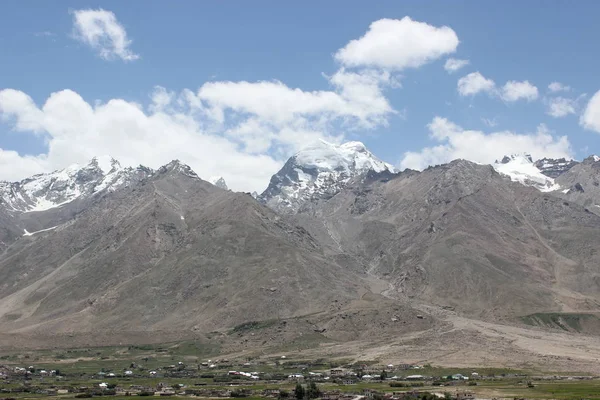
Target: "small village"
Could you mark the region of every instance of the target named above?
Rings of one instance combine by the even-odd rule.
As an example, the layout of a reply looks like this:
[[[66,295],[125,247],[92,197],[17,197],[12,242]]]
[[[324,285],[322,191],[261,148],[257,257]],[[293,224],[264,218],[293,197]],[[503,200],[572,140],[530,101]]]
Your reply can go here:
[[[210,359],[197,363],[178,362],[152,368],[134,362],[122,370],[104,368],[94,372],[42,368],[35,365],[0,365],[0,400],[46,397],[74,398],[143,396],[176,397],[309,399],[340,400],[381,399],[397,400],[408,399],[469,399],[484,398],[477,395],[476,389],[481,385],[500,382],[509,382],[526,389],[535,388],[539,381],[580,381],[597,379],[591,376],[530,376],[516,373],[485,374],[474,371],[435,376],[424,372],[431,370],[430,366],[403,364],[398,365],[354,364],[334,366],[319,362],[313,363],[288,361],[283,357],[275,362],[231,362],[226,359]]]

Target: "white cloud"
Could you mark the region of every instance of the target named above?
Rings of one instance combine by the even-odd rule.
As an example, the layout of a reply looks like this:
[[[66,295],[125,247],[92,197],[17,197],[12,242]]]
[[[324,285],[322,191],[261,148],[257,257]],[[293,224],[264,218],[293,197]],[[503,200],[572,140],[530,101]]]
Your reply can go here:
[[[176,93],[167,91],[164,87],[156,86],[154,90],[151,95],[151,103],[149,108],[151,112],[158,112],[165,111],[172,104],[176,97]]]
[[[337,90],[339,94],[345,101],[348,115],[353,116],[368,126],[381,125],[386,123],[386,117],[391,113],[395,112],[383,94],[383,88],[388,87],[397,88],[401,86],[399,81],[394,78],[390,73],[372,70],[363,70],[358,73],[346,71],[342,68],[329,78],[330,82]]]
[[[351,130],[362,129],[369,129],[382,125],[386,125],[388,116],[396,113],[383,94],[383,88],[397,86],[397,82],[388,72],[363,70],[358,73],[341,70],[327,78],[335,90],[331,91],[304,91],[298,88],[291,88],[279,81],[245,82],[236,82],[226,81],[205,83],[194,97],[202,103],[204,113],[215,126],[223,128],[228,136],[240,141],[248,152],[263,152],[270,148],[274,141],[285,148],[297,149],[300,144],[311,138],[322,137],[334,142],[341,135],[334,133],[336,124]]]
[[[548,89],[549,91],[554,93],[557,92],[564,91],[566,92],[571,90],[571,87],[563,84],[559,82],[553,82],[548,85]]]
[[[127,36],[126,30],[118,21],[113,12],[100,9],[97,10],[89,9],[77,10],[73,12],[74,20],[74,25],[73,29],[75,38],[83,43],[88,45],[97,51],[102,59],[111,60],[119,58],[125,61],[133,61],[140,57],[130,50],[131,41]]]
[[[318,118],[325,114],[328,120],[332,118],[351,118],[363,126],[372,126],[378,124],[393,110],[383,95],[381,86],[391,83],[390,74],[365,72],[361,73],[350,73],[340,70],[329,79],[337,91],[304,91],[298,88],[291,88],[279,81],[242,82],[223,81],[205,83],[198,91],[197,97],[206,103],[218,120],[227,110],[243,115],[255,116],[266,122],[279,126],[292,122],[300,118]]]
[[[43,113],[37,107],[31,98],[21,91],[10,89],[0,90],[0,116],[4,122],[14,118],[15,128],[20,131],[28,131],[38,133],[43,132],[43,125],[40,123],[43,118]]]
[[[376,67],[393,70],[402,70],[408,68],[416,68],[435,60],[447,54],[455,52],[459,42],[457,35],[452,29],[446,26],[436,27],[423,22],[414,21],[408,16],[400,20],[394,19],[381,19],[372,23],[365,35],[358,39],[353,40],[335,53],[335,58],[344,65],[350,67]]]
[[[481,93],[486,93],[492,97],[498,97],[507,102],[514,102],[523,99],[530,101],[537,99],[539,94],[537,87],[526,81],[509,81],[501,88],[497,88],[495,82],[491,79],[486,78],[479,72],[473,72],[459,79],[457,85],[457,90],[461,96],[472,96]]]
[[[6,177],[5,179],[13,180],[20,179],[26,176],[31,176],[38,173],[46,171],[47,164],[44,156],[39,157],[27,155],[23,156],[19,155],[16,151],[0,149],[0,172]]]
[[[555,97],[547,100],[547,109],[546,113],[551,116],[555,118],[559,118],[564,117],[570,114],[575,114],[576,112],[577,103],[576,100],[560,97]]]
[[[449,73],[453,73],[459,70],[468,65],[469,65],[470,61],[469,60],[450,58],[448,59],[447,59],[444,65],[444,69]]]
[[[147,107],[117,98],[104,103],[89,103],[74,91],[65,90],[51,94],[42,107],[38,107],[26,93],[10,89],[0,91],[0,118],[13,124],[13,130],[43,134],[48,146],[47,152],[38,156],[21,156],[14,152],[0,150],[0,167],[4,162],[12,168],[0,168],[0,179],[18,180],[37,172],[61,168],[73,162],[84,162],[97,155],[110,154],[126,165],[142,164],[157,168],[175,158],[187,163],[202,177],[222,175],[233,190],[260,191],[267,185],[270,177],[294,151],[319,138],[334,142],[343,140],[345,131],[354,131],[354,136],[387,123],[391,115],[406,118],[406,110],[397,111],[390,104],[384,93],[387,89],[401,87],[396,71],[410,67],[414,68],[454,51],[459,43],[456,34],[448,27],[439,28],[407,18],[400,20],[382,20],[374,22],[363,37],[349,43],[334,55],[343,66],[331,76],[324,75],[330,89],[309,91],[291,87],[277,80],[252,82],[214,81],[205,83],[196,91],[184,89],[179,94],[157,86],[152,93]],[[112,12],[102,10],[74,11],[75,31],[78,38],[98,50],[102,58],[132,60],[138,57],[129,48],[131,42]]]
[[[580,125],[586,129],[594,131],[600,133],[600,91],[597,91],[592,97],[589,101],[580,119]]]
[[[554,137],[544,125],[540,125],[535,133],[519,134],[508,131],[500,131],[487,134],[481,131],[467,130],[442,117],[435,117],[428,126],[431,139],[439,144],[424,148],[420,152],[406,152],[400,163],[400,169],[408,168],[421,170],[431,165],[443,164],[455,159],[464,159],[483,164],[491,163],[505,155],[527,151],[536,159],[546,157],[558,158],[565,157],[572,157],[572,150],[567,136]]]
[[[526,81],[508,81],[503,87],[501,92],[501,96],[504,101],[510,102],[514,102],[523,99],[528,101],[532,101],[538,99],[538,88]]]
[[[457,87],[458,91],[461,96],[465,96],[474,95],[481,92],[486,92],[490,94],[494,93],[496,89],[494,80],[489,79],[485,78],[480,72],[473,72],[463,77],[458,80]]]
[[[155,168],[177,158],[186,162],[202,177],[222,175],[233,189],[251,191],[264,189],[270,177],[294,151],[319,138],[339,143],[344,137],[341,129],[364,130],[387,124],[387,117],[396,113],[381,91],[386,87],[395,87],[399,84],[388,72],[369,70],[350,72],[341,69],[328,79],[334,90],[306,92],[298,88],[291,88],[280,82],[207,82],[196,92],[186,89],[178,94],[156,86],[146,110],[136,103],[114,98],[106,103],[90,104],[70,89],[53,93],[40,109],[26,93],[12,89],[0,90],[0,117],[12,124],[16,131],[33,132],[48,135],[48,153],[35,157],[22,157],[13,152],[0,151],[0,165],[12,165],[0,170],[0,179],[18,180],[35,173],[61,168],[73,162],[83,162],[97,155],[110,154],[126,165],[143,164]]]
[[[215,175],[223,175],[229,184],[237,190],[263,190],[271,175],[281,167],[281,161],[264,154],[251,154],[241,151],[236,141],[216,134],[209,133],[202,129],[202,123],[194,117],[190,105],[183,96],[173,96],[172,102],[161,101],[162,108],[148,107],[155,111],[146,111],[137,104],[120,99],[113,99],[105,103],[91,105],[75,92],[68,90],[53,93],[40,108],[31,109],[32,100],[24,92],[2,90],[0,94],[0,109],[4,114],[14,98],[21,99],[21,103],[26,105],[24,109],[11,108],[11,115],[15,120],[14,129],[20,131],[29,131],[31,127],[43,129],[49,137],[47,154],[36,156],[22,156],[12,151],[0,150],[0,179],[17,180],[33,174],[65,167],[71,163],[87,161],[97,155],[110,154],[124,164],[133,166],[141,164],[156,168],[178,158],[187,163],[203,178]],[[164,89],[160,88],[153,98],[159,98]],[[177,105],[179,99],[184,106]]]

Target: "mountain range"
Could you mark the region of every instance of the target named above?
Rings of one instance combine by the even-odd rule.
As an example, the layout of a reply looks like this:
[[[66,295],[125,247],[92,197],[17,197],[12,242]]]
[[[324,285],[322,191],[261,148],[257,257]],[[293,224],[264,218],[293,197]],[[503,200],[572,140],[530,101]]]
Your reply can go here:
[[[229,190],[222,176],[203,180],[190,167],[176,160],[158,169],[123,167],[111,157],[96,157],[88,163],[10,183],[0,182],[0,346],[14,345],[22,335],[58,343],[62,338],[83,335],[83,343],[102,341],[166,340],[174,336],[223,334],[244,324],[260,322],[264,328],[241,344],[224,335],[220,346],[238,349],[256,340],[256,346],[298,340],[298,335],[319,335],[319,340],[343,343],[359,340],[372,344],[381,338],[415,334],[452,335],[456,328],[442,329],[465,319],[545,331],[559,328],[578,334],[595,334],[600,308],[600,259],[596,240],[600,235],[600,157],[591,156],[582,161],[545,159],[535,160],[527,154],[507,155],[490,166],[459,160],[418,171],[400,171],[377,158],[359,141],[339,145],[318,141],[297,153],[274,175],[263,193],[250,195]],[[554,324],[539,315],[558,315]]]

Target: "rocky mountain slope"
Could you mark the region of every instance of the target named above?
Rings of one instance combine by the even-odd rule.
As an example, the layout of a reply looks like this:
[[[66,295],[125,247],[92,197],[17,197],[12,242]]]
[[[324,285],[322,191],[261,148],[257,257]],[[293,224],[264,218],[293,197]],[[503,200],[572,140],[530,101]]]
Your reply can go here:
[[[575,202],[585,207],[590,211],[600,214],[600,188],[600,178],[599,174],[600,168],[600,157],[593,155],[580,162],[574,160],[556,159],[541,159],[534,162],[529,154],[505,156],[500,162],[496,162],[493,166],[497,171],[515,181],[525,185],[534,187],[544,192],[551,192],[556,196]]]
[[[425,330],[432,336],[443,324],[438,317],[450,309],[461,317],[517,324],[532,313],[592,313],[600,311],[600,257],[595,240],[600,235],[599,160],[593,156],[580,163],[562,160],[535,160],[525,155],[508,156],[491,166],[460,160],[423,170],[398,172],[355,141],[340,145],[318,142],[291,157],[260,196],[231,192],[222,178],[204,181],[188,166],[176,160],[156,170],[124,168],[112,159],[108,164],[96,159],[85,165],[2,185],[0,212],[0,334],[98,333],[136,337],[132,332],[225,332],[238,325],[254,321],[284,321],[302,334],[318,332],[321,337],[341,341]],[[275,327],[268,334],[280,338]]]
[[[100,198],[105,195],[127,186],[136,184],[154,173],[151,169],[141,166],[134,168],[121,166],[118,161],[110,157],[98,157],[83,165],[74,164],[64,169],[49,173],[36,175],[18,182],[0,182],[0,250],[4,249],[12,242],[22,236],[53,228],[71,220],[79,213],[91,206]]]
[[[66,168],[49,173],[36,175],[18,182],[0,182],[0,243],[0,250],[5,249],[11,242],[24,235],[32,235],[58,226],[73,219],[81,212],[92,206],[102,196],[122,188],[134,186],[153,175],[156,171],[141,165],[135,168],[122,166],[118,161],[109,156],[92,158],[86,165],[73,164]],[[210,180],[213,185],[228,190],[225,180],[221,176]],[[198,177],[188,166],[188,173]]]
[[[490,167],[459,160],[446,165],[430,168],[420,173],[412,171],[401,173],[391,179],[373,177],[367,185],[362,182],[352,183],[343,191],[309,215],[299,216],[299,222],[331,251],[352,255],[369,267],[369,272],[388,281],[390,286],[386,294],[406,301],[417,300],[439,306],[450,306],[468,315],[493,318],[520,315],[538,311],[597,310],[600,303],[600,272],[598,268],[600,257],[595,250],[594,240],[600,233],[600,217],[575,204],[506,179]]]
[[[560,192],[562,197],[580,204],[595,212],[600,212],[600,157],[594,155],[585,159],[562,174],[555,180],[563,188]]]
[[[0,321],[3,331],[46,331],[57,332],[115,330],[122,331],[180,329],[200,329],[204,331],[233,326],[244,321],[292,317],[326,309],[334,304],[342,304],[357,297],[363,282],[360,269],[352,265],[339,265],[333,260],[324,257],[319,244],[303,229],[292,225],[248,195],[226,191],[202,180],[187,166],[175,161],[161,168],[139,184],[122,188],[102,197],[72,220],[52,229],[18,239],[2,256],[0,263],[3,278],[0,284]]]

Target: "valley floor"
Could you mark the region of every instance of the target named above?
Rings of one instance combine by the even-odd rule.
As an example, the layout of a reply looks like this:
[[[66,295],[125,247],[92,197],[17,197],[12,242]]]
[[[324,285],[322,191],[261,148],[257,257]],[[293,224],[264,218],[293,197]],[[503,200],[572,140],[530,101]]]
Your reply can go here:
[[[5,352],[0,357],[0,397],[15,399],[36,399],[47,397],[66,399],[100,396],[123,400],[132,396],[199,397],[294,398],[293,391],[298,382],[306,387],[313,381],[320,392],[319,397],[331,400],[348,400],[377,397],[393,400],[422,398],[427,392],[442,398],[461,399],[510,399],[519,398],[542,399],[564,399],[577,398],[600,399],[600,379],[594,376],[547,372],[543,373],[529,369],[496,368],[467,365],[469,359],[464,359],[462,366],[445,367],[409,363],[405,364],[389,365],[374,361],[353,362],[349,359],[329,359],[323,356],[315,360],[308,355],[283,357],[271,355],[256,359],[238,356],[213,358],[214,348],[192,341],[158,345],[120,346],[92,348]],[[385,380],[381,380],[381,372],[385,370]],[[253,379],[241,373],[258,377]]]
[[[276,357],[340,360],[386,364],[428,364],[444,367],[476,367],[511,368],[532,371],[543,374],[553,371],[600,375],[600,337],[544,328],[506,325],[461,317],[450,311],[423,306],[424,315],[437,321],[428,329],[399,332],[396,336],[388,330],[378,332],[375,328],[369,330],[369,334],[357,340],[336,340],[307,328],[303,317],[286,323],[288,333],[282,333],[275,321],[243,325],[228,332],[213,333],[206,335],[189,332],[132,332],[119,334],[110,332],[61,335],[41,337],[30,334],[0,334],[0,355],[27,352],[34,354],[42,349],[58,349],[69,354],[73,348],[105,346],[121,346],[131,343],[141,346],[157,347],[162,343],[172,343],[166,347],[192,341],[202,348],[202,353],[197,348],[188,356],[225,356],[232,359],[245,359],[263,361]]]

